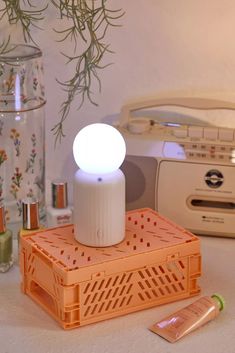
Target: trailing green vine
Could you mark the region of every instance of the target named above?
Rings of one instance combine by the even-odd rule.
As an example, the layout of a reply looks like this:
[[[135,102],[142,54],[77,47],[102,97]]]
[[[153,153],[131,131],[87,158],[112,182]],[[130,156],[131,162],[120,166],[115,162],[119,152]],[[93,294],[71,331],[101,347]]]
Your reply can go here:
[[[37,23],[44,19],[43,13],[44,13],[48,6],[47,4],[43,9],[38,9],[28,0],[22,0],[24,1],[16,0],[3,0],[4,6],[0,11],[1,15],[0,20],[5,16],[7,16],[10,25],[16,24],[20,24],[22,29],[23,37],[25,42],[29,42],[31,41],[35,44],[34,40],[31,34],[31,27],[35,27],[38,28]],[[21,5],[23,2],[23,6]]]
[[[9,49],[10,40],[10,36],[9,35],[7,39],[2,41],[2,43],[0,43],[0,54],[6,53],[12,49]]]
[[[77,96],[79,96],[78,110],[87,98],[93,105],[97,105],[92,96],[92,88],[96,82],[99,92],[101,88],[101,82],[99,78],[99,70],[104,68],[109,65],[102,64],[105,55],[112,52],[109,47],[104,41],[107,31],[111,27],[115,27],[120,25],[116,21],[124,15],[122,9],[110,9],[107,4],[109,0],[48,0],[45,7],[38,9],[37,5],[32,4],[31,0],[3,0],[4,6],[0,11],[0,20],[7,16],[9,24],[19,24],[22,29],[23,37],[25,42],[35,42],[32,36],[32,27],[39,28],[38,23],[44,19],[47,9],[49,5],[53,6],[61,19],[65,19],[66,28],[62,30],[54,29],[56,33],[60,36],[59,42],[69,41],[73,43],[73,55],[62,53],[66,59],[66,63],[74,66],[74,75],[64,82],[57,80],[62,86],[66,93],[67,97],[61,105],[61,117],[58,123],[52,129],[55,136],[55,143],[65,136],[63,129],[65,119],[68,117],[71,106]],[[0,46],[0,53],[7,50],[10,40],[8,37]],[[84,50],[79,49],[83,46]]]

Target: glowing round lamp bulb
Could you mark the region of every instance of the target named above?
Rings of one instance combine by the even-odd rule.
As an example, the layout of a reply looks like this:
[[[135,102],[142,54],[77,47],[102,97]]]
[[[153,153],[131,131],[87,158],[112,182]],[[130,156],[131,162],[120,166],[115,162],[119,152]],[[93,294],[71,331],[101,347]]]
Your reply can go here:
[[[96,123],[87,126],[80,130],[75,138],[73,145],[73,153],[76,164],[85,172],[93,174],[104,174],[113,172],[119,168],[125,158],[126,148],[125,142],[122,136],[117,129],[109,125],[101,123]]]
[[[87,126],[79,131],[74,141],[73,148],[74,158],[79,168],[76,172],[74,178],[73,198],[74,202],[74,236],[77,241],[87,246],[102,247],[110,246],[120,243],[125,238],[125,177],[123,173],[119,168],[125,158],[126,148],[124,139],[117,129],[109,125],[101,123],[95,123]]]

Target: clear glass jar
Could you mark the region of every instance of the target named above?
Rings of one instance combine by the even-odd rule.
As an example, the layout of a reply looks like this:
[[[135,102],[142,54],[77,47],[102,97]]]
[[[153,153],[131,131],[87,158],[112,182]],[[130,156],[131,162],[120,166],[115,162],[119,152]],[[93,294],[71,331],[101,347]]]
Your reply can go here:
[[[14,45],[4,54],[0,54],[0,202],[4,202],[6,209],[6,220],[15,237],[18,230],[22,224],[22,212],[21,199],[28,197],[34,197],[39,200],[39,209],[41,223],[45,216],[45,116],[44,105],[46,104],[43,77],[42,52],[39,48],[27,45],[20,44]]]

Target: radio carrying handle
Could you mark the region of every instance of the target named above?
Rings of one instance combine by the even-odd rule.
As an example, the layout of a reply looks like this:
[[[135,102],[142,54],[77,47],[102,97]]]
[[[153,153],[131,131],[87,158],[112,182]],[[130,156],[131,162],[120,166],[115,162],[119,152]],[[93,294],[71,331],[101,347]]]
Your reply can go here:
[[[166,97],[144,98],[137,100],[131,101],[124,105],[121,109],[120,123],[120,127],[125,126],[130,121],[132,112],[146,108],[150,108],[164,106],[176,106],[186,108],[204,110],[224,109],[229,110],[235,110],[235,102],[223,99],[209,98],[203,97],[171,96]]]

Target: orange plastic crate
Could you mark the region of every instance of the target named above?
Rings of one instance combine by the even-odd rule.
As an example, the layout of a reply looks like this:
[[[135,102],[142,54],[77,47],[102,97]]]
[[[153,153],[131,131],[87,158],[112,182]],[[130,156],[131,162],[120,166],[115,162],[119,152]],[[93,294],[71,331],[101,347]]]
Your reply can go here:
[[[69,225],[38,232],[21,239],[21,258],[22,290],[34,300],[59,322],[64,329],[73,328],[158,305],[181,299],[198,294],[200,290],[197,283],[197,279],[201,274],[200,242],[196,236],[166,219],[151,209],[141,209],[126,213],[126,237],[124,241],[117,245],[105,248],[94,248],[81,245],[74,238],[74,230],[73,225]]]

